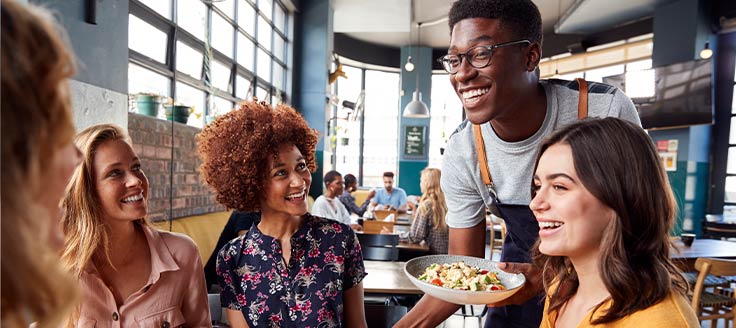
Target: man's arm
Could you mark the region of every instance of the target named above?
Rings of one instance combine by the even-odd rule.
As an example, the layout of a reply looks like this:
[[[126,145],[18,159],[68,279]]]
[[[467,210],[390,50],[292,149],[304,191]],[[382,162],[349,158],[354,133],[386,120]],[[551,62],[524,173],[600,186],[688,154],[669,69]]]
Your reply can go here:
[[[455,304],[446,302],[428,295],[425,295],[412,309],[409,313],[400,320],[394,327],[435,327],[441,323],[458,310],[460,306]],[[465,255],[479,257],[484,257],[485,253],[485,223],[484,221],[472,227],[468,228],[450,228],[449,233],[449,254],[456,255]]]

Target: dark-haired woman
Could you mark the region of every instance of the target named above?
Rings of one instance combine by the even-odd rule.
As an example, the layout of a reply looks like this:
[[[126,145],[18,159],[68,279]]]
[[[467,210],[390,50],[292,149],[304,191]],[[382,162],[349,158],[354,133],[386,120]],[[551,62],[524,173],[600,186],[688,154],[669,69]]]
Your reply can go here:
[[[351,194],[357,190],[357,180],[355,176],[351,174],[347,174],[344,178],[345,186],[343,194],[339,196],[340,201],[341,201],[348,211],[356,214],[361,217],[364,215],[371,200],[375,195],[375,190],[371,190],[364,201],[363,204],[359,205],[356,204],[356,200]]]
[[[227,114],[205,127],[198,137],[198,149],[203,162],[201,170],[206,181],[216,192],[217,200],[228,207],[243,211],[261,211],[261,220],[246,233],[225,245],[218,255],[217,272],[222,290],[221,299],[231,327],[365,327],[362,280],[365,275],[360,246],[353,231],[345,224],[310,215],[307,211],[307,196],[311,183],[311,171],[316,168],[315,157],[317,134],[293,108],[283,105],[273,108],[266,103],[246,102],[238,109]]]
[[[641,128],[615,118],[583,120],[556,132],[541,144],[533,180],[531,208],[539,224],[539,240],[534,248],[536,265],[543,268],[545,286],[548,292],[541,327],[693,327],[699,327],[699,323],[685,296],[686,283],[669,258],[670,242],[668,232],[674,221],[676,205],[667,178],[651,140]]]

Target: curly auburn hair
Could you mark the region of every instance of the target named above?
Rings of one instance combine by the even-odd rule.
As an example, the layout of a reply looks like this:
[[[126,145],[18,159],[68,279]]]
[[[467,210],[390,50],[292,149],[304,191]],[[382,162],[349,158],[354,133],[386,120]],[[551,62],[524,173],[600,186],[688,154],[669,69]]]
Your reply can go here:
[[[260,211],[260,201],[264,191],[264,182],[270,169],[268,165],[269,158],[277,158],[279,147],[285,144],[294,144],[303,155],[308,169],[313,172],[316,170],[315,150],[318,139],[318,132],[310,127],[300,114],[294,108],[281,104],[274,108],[269,104],[255,100],[241,103],[239,108],[224,115],[205,127],[196,137],[198,150],[202,163],[200,170],[205,182],[216,191],[216,200],[227,207],[241,211]]]

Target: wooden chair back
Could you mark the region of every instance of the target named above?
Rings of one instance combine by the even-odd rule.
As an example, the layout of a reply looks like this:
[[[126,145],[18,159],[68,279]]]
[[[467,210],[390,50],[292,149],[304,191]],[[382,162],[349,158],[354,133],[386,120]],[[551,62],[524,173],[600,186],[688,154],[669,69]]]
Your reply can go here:
[[[395,222],[387,222],[376,220],[365,220],[363,224],[363,232],[366,234],[380,234],[384,227],[393,233]]]
[[[734,320],[734,312],[733,308],[736,303],[736,295],[732,294],[729,296],[717,293],[718,287],[715,288],[716,293],[707,292],[706,279],[709,274],[717,276],[736,276],[736,260],[732,260],[709,258],[698,258],[695,264],[695,268],[698,272],[698,277],[693,288],[693,293],[691,305],[700,321],[707,320],[711,320],[711,327],[714,327],[715,320],[722,319],[726,319],[726,326],[728,326],[728,321]]]
[[[376,220],[382,220],[384,219],[391,214],[394,214],[394,220],[398,220],[398,210],[374,210],[374,213]]]

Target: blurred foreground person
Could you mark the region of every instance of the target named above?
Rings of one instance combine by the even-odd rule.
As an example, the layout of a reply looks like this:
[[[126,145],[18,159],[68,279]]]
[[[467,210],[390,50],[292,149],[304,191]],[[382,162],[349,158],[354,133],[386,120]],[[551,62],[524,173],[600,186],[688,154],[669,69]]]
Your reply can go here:
[[[68,78],[74,74],[74,59],[66,44],[59,36],[62,32],[51,15],[36,7],[20,4],[12,0],[4,0],[0,3],[2,31],[0,36],[2,64],[0,75],[2,79],[1,92],[2,165],[1,215],[2,283],[0,327],[27,327],[34,322],[40,327],[57,327],[78,299],[76,285],[59,263],[58,252],[64,243],[59,223],[61,212],[59,205],[72,172],[82,159],[72,140],[75,132],[72,120]]]

